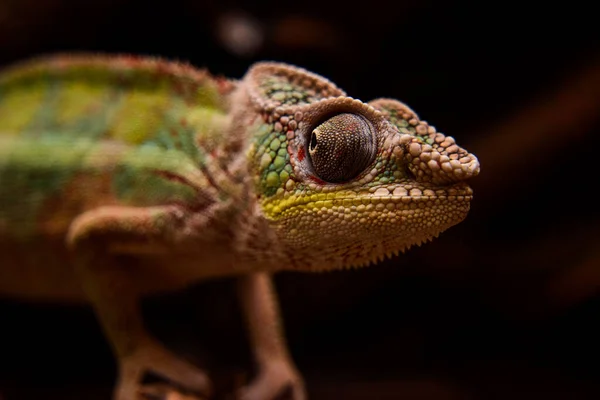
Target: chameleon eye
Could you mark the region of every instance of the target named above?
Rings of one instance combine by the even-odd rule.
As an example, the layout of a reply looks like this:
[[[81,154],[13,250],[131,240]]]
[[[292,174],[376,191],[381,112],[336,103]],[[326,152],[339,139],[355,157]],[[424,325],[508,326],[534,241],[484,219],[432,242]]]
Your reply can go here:
[[[313,130],[310,139],[308,149],[313,168],[317,176],[327,182],[338,183],[353,179],[373,161],[376,151],[375,136],[371,124],[361,116],[348,113],[343,113],[330,118],[321,124]]]

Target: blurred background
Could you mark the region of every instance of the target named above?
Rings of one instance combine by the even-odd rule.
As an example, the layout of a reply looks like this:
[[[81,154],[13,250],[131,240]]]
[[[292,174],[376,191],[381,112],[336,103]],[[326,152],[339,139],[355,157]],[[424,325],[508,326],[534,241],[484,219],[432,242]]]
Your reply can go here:
[[[600,214],[597,194],[600,139],[600,45],[596,13],[574,2],[538,5],[495,1],[479,2],[416,1],[327,3],[321,0],[245,2],[236,1],[40,0],[0,0],[0,66],[41,53],[83,51],[155,55],[187,62],[231,78],[240,78],[252,62],[271,59],[299,65],[329,78],[353,97],[366,101],[378,97],[394,97],[409,104],[424,119],[480,158],[483,172],[471,183],[476,192],[469,217],[434,241],[371,268],[315,275],[282,273],[277,278],[289,344],[312,399],[600,399],[600,329],[597,322],[600,311]],[[115,376],[115,363],[91,311],[86,308],[21,304],[2,299],[0,303],[0,392],[4,399],[108,399]],[[212,372],[221,399],[251,376],[251,360],[231,280],[204,283],[187,292],[149,300],[144,305],[151,329],[164,340]]]

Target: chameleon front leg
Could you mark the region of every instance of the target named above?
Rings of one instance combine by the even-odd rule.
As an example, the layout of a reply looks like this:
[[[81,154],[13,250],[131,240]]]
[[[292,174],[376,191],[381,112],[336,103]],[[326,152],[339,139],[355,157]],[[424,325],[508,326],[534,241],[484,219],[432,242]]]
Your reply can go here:
[[[263,272],[250,274],[241,278],[238,284],[238,292],[248,327],[251,344],[258,367],[258,375],[250,385],[241,389],[238,393],[239,398],[243,400],[265,400],[272,399],[279,395],[286,389],[291,389],[291,398],[295,400],[302,400],[306,399],[304,383],[291,358],[285,341],[279,307],[273,283],[269,274]]]
[[[116,207],[104,207],[82,214],[70,226],[68,242],[74,256],[76,270],[117,358],[119,373],[113,400],[136,400],[143,389],[141,381],[145,372],[152,372],[182,386],[186,389],[205,394],[210,393],[210,383],[205,373],[172,353],[149,334],[144,327],[139,306],[140,290],[136,283],[144,273],[131,259],[141,253],[163,253],[173,246],[174,228],[181,219],[176,209],[169,207],[135,208]]]

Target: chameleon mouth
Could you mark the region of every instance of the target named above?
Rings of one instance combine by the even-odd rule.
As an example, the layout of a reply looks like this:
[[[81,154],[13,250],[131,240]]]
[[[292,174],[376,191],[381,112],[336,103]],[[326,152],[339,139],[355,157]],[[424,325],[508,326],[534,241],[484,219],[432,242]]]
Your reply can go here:
[[[426,187],[419,185],[389,185],[385,187],[372,188],[368,191],[359,191],[345,190],[308,194],[290,195],[280,199],[267,200],[263,204],[263,209],[267,217],[273,220],[278,219],[289,212],[300,212],[304,210],[321,210],[325,212],[329,209],[341,207],[355,210],[359,212],[372,210],[379,211],[386,209],[390,211],[400,211],[412,208],[425,208],[454,203],[459,204],[469,203],[473,198],[473,191],[466,183],[458,183],[448,187]]]
[[[461,182],[450,186],[430,186],[407,184],[401,184],[384,186],[369,189],[369,198],[390,198],[395,200],[402,199],[406,202],[406,198],[416,201],[443,199],[454,201],[461,201],[467,199],[471,199],[473,195],[473,190],[465,183]]]

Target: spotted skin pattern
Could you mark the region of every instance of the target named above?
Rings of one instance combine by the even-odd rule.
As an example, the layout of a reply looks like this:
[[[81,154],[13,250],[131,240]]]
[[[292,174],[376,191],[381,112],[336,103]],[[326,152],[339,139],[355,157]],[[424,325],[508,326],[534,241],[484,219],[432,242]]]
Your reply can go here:
[[[142,320],[138,300],[149,294],[177,290],[212,277],[239,276],[239,293],[258,369],[258,376],[235,394],[242,399],[271,399],[288,387],[293,399],[306,399],[303,381],[287,351],[270,273],[282,270],[317,271],[363,266],[431,239],[466,218],[473,193],[466,181],[480,172],[477,158],[456,144],[453,138],[439,133],[403,103],[392,99],[377,99],[367,103],[351,98],[327,79],[297,67],[271,62],[254,64],[240,81],[217,77],[185,64],[147,57],[85,54],[43,57],[9,67],[0,76],[0,295],[40,301],[88,301],[93,307],[118,360],[119,376],[113,399],[129,400],[150,389],[141,382],[144,372],[152,372],[192,392],[208,395],[212,389],[207,374],[172,353],[148,334]]]

